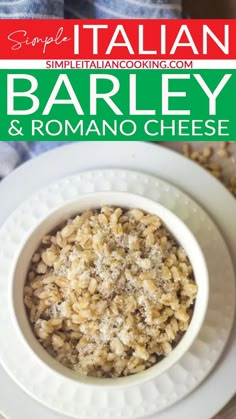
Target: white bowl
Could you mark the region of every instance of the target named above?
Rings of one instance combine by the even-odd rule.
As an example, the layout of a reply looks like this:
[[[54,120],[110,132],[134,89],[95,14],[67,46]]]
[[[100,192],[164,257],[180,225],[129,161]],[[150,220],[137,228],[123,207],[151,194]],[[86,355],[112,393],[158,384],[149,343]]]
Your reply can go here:
[[[78,199],[59,207],[51,213],[45,218],[33,229],[25,240],[15,259],[14,268],[11,275],[10,292],[10,305],[12,309],[12,315],[18,331],[21,334],[24,344],[31,348],[33,353],[48,369],[52,374],[52,370],[57,373],[84,384],[102,386],[124,386],[136,384],[153,378],[161,374],[175,364],[188,350],[196,338],[200,330],[204,320],[208,303],[208,274],[205,260],[199,244],[187,226],[173,213],[161,205],[144,197],[128,193],[118,192],[100,192],[78,197]],[[56,227],[62,222],[74,215],[90,208],[92,209],[101,207],[105,205],[111,205],[126,208],[138,208],[150,213],[155,214],[159,216],[178,242],[185,250],[191,262],[196,282],[198,287],[198,291],[193,314],[190,324],[186,332],[172,352],[162,360],[145,371],[127,377],[113,378],[100,378],[83,376],[65,367],[50,356],[37,340],[33,333],[29,323],[23,301],[23,289],[32,255],[39,245],[43,236]]]

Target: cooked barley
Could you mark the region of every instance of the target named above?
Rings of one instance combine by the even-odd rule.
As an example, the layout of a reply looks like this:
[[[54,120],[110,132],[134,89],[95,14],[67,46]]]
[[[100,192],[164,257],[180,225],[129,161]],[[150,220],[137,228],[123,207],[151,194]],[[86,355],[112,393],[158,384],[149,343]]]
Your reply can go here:
[[[138,373],[150,367],[170,353],[188,327],[192,314],[197,288],[190,263],[185,252],[170,234],[157,216],[145,213],[138,209],[125,210],[105,206],[101,210],[87,211],[71,219],[53,233],[44,237],[40,246],[33,255],[24,291],[24,301],[30,322],[37,339],[51,355],[64,365],[82,374],[100,377],[117,377]]]

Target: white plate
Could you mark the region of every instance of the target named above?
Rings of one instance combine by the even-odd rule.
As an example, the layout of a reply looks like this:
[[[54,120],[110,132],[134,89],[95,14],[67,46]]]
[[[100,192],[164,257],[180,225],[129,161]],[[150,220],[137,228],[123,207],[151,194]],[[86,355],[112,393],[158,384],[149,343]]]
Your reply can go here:
[[[41,190],[19,207],[9,218],[0,231],[0,242],[4,242],[4,246],[0,252],[0,304],[3,314],[0,318],[0,329],[5,338],[0,347],[0,355],[3,365],[21,387],[40,402],[61,413],[77,418],[122,418],[131,419],[146,416],[166,408],[183,398],[199,385],[213,367],[224,349],[234,319],[235,293],[234,272],[227,248],[216,227],[206,213],[195,202],[180,191],[167,183],[148,175],[122,170],[99,170],[80,174],[61,180]],[[31,350],[25,345],[16,331],[9,307],[7,278],[11,269],[16,251],[29,231],[45,216],[53,209],[65,202],[72,201],[82,193],[110,190],[126,191],[143,195],[159,202],[173,211],[186,223],[196,236],[204,252],[207,261],[210,278],[210,301],[205,323],[197,339],[186,355],[173,367],[155,379],[126,389],[100,389],[75,383],[68,379],[60,377],[55,373],[51,372],[32,356]]]
[[[61,177],[84,170],[102,167],[116,167],[133,169],[159,176],[178,186],[192,196],[207,209],[208,213],[215,219],[228,244],[236,267],[236,237],[233,223],[236,207],[235,200],[219,182],[197,165],[181,156],[155,144],[132,142],[84,142],[77,144],[69,145],[45,154],[22,166],[0,183],[0,200],[1,204],[0,217],[0,223],[25,199],[36,190]],[[233,333],[222,360],[201,386],[180,403],[158,415],[158,419],[184,419],[188,417],[195,419],[209,419],[221,409],[235,393],[236,387],[235,381],[236,369],[236,324]],[[22,419],[30,416],[36,419],[62,419],[66,417],[52,412],[25,395],[11,380],[1,367],[0,379],[1,395],[0,409],[3,414],[10,419]]]

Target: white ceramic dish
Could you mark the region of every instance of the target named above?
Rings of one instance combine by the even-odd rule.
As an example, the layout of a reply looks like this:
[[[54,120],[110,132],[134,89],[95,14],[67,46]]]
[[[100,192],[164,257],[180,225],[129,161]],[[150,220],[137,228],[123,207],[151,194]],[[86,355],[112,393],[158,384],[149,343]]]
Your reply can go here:
[[[208,303],[208,294],[209,290],[207,266],[203,254],[197,241],[186,225],[173,213],[162,205],[144,197],[124,192],[110,192],[92,193],[88,195],[79,197],[73,201],[58,207],[45,218],[39,221],[38,225],[30,233],[16,255],[15,263],[9,284],[12,289],[12,300],[9,307],[13,307],[13,317],[24,340],[30,346],[33,351],[34,355],[39,357],[43,362],[58,373],[66,376],[71,379],[80,381],[84,384],[103,386],[124,386],[137,384],[153,378],[160,375],[174,365],[188,350],[196,338],[200,330],[204,320]],[[32,255],[39,245],[43,236],[47,234],[69,218],[82,212],[88,209],[100,208],[105,205],[110,205],[125,208],[138,208],[148,213],[154,214],[160,217],[168,229],[185,250],[189,258],[192,265],[195,279],[198,286],[198,291],[193,314],[189,327],[178,344],[170,354],[154,366],[138,374],[114,379],[107,378],[99,378],[80,375],[58,363],[50,356],[38,342],[33,334],[26,315],[23,302],[23,289]]]
[[[140,418],[155,413],[154,419],[180,419],[190,416],[195,419],[193,412],[197,411],[196,419],[209,419],[214,415],[208,410],[223,400],[219,398],[224,390],[236,384],[231,378],[231,373],[234,368],[234,361],[230,366],[228,375],[221,379],[219,396],[215,399],[215,384],[209,388],[206,396],[204,392],[205,383],[218,373],[221,363],[211,372],[222,354],[229,336],[234,319],[235,301],[235,291],[234,274],[229,253],[223,239],[212,220],[200,206],[179,189],[153,176],[125,170],[103,170],[99,169],[58,180],[35,193],[14,211],[0,230],[0,241],[5,244],[0,249],[0,303],[1,307],[0,326],[2,337],[0,348],[0,357],[5,368],[11,377],[23,389],[35,399],[55,411],[58,419],[69,417],[84,419],[108,419],[124,418],[129,419]],[[9,293],[8,283],[15,256],[28,235],[48,213],[60,205],[67,203],[86,193],[102,190],[126,191],[139,194],[159,202],[173,211],[184,221],[197,238],[203,250],[209,271],[210,286],[208,310],[204,324],[196,340],[187,353],[172,367],[166,372],[155,378],[131,387],[119,388],[87,386],[56,373],[43,364],[32,352],[28,345],[24,345],[12,319],[8,301]],[[26,397],[16,385],[10,384],[3,369],[0,381],[5,384],[1,387],[1,410],[11,419],[36,415],[37,419],[46,418],[55,419],[55,413]],[[156,147],[149,147],[155,156],[155,164],[161,170],[165,169],[166,162],[172,167],[173,161],[167,159],[176,155],[157,146],[159,154],[155,154]],[[227,192],[224,196],[227,204],[223,212],[229,215],[232,208],[230,204],[230,196]],[[185,159],[180,158],[181,165],[175,167],[177,175],[182,169]],[[216,182],[218,194],[218,182],[214,180],[209,186],[208,194]],[[197,393],[202,395],[197,403],[192,406]],[[195,166],[198,173],[198,167],[190,162],[195,180]],[[69,168],[73,163],[73,155],[69,153]],[[62,154],[64,156],[66,150],[72,148],[75,154],[75,147],[65,147]],[[200,183],[207,183],[207,178],[212,179],[208,174]],[[130,165],[135,154],[130,155]],[[100,143],[97,153],[104,146]],[[16,402],[12,405],[13,393]],[[6,204],[7,198],[2,192],[1,197],[5,197]],[[175,402],[185,399],[171,407]],[[24,183],[26,190],[29,183]],[[130,147],[133,154],[135,148]],[[149,152],[149,160],[153,156]],[[222,381],[226,382],[222,388]],[[8,393],[13,386],[13,391]],[[104,157],[104,151],[100,154]],[[136,143],[135,149],[139,148]]]

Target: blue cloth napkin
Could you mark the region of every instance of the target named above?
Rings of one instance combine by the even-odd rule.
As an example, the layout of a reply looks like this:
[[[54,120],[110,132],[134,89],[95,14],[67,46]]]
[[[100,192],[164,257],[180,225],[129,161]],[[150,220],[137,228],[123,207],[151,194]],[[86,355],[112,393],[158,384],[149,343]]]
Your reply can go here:
[[[9,18],[16,19],[32,18],[37,19],[55,19],[64,17],[64,0],[6,0],[0,0],[0,19],[5,19]]]
[[[180,18],[182,14],[181,0],[0,0],[0,18],[17,18],[21,19],[26,18],[44,19],[51,18],[104,18],[102,19],[111,18]]]
[[[69,143],[61,141],[60,142],[54,141],[42,142],[38,141],[32,142],[8,142],[0,141],[0,179],[4,177],[10,173],[14,168],[27,160],[36,156],[51,149],[61,146]]]

